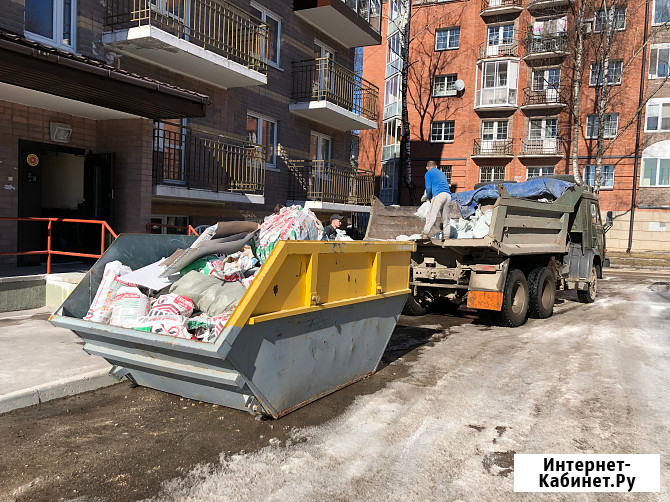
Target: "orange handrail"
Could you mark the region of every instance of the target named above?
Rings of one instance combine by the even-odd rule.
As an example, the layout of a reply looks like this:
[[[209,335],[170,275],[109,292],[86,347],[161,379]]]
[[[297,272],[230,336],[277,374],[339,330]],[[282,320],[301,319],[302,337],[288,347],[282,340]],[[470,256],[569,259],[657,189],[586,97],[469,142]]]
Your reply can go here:
[[[63,218],[32,217],[0,217],[0,221],[19,221],[48,222],[47,239],[47,249],[42,251],[6,252],[0,254],[0,256],[14,256],[43,254],[47,254],[47,274],[51,274],[51,261],[52,255],[58,255],[93,258],[99,258],[105,253],[105,242],[106,232],[109,232],[112,237],[116,239],[117,235],[111,228],[107,222],[103,220],[69,219]],[[101,225],[101,250],[100,254],[91,254],[51,250],[52,232],[52,222],[74,223],[84,223],[97,224]]]
[[[147,233],[151,233],[151,227],[171,228],[178,229],[188,230],[187,235],[199,235],[197,231],[189,224],[188,226],[181,226],[148,222],[145,228]]]

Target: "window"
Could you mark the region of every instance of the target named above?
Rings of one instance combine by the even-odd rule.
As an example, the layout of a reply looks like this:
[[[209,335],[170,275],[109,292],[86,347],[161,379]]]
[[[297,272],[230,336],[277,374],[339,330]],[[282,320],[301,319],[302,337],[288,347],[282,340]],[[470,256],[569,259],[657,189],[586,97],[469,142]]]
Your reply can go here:
[[[483,141],[504,140],[508,139],[508,120],[489,120],[487,121],[482,121],[481,138]]]
[[[505,179],[505,167],[482,167],[480,170],[480,182],[488,182],[490,183],[502,181]]]
[[[550,68],[546,69],[533,70],[532,81],[532,90],[539,91],[547,89],[558,89],[560,85],[560,78],[561,72],[560,68]]]
[[[602,165],[601,185],[601,189],[613,189],[614,183],[614,165]],[[595,183],[595,165],[588,165],[584,167],[583,178],[586,183],[592,187]]]
[[[163,182],[168,183],[183,183],[185,178],[184,167],[184,157],[186,138],[186,119],[172,119],[174,120],[154,121],[154,136],[153,155],[156,171],[160,175]]]
[[[450,165],[444,165],[442,166],[438,166],[438,169],[442,171],[447,177],[449,185],[450,183],[451,185],[452,171],[452,166]]]
[[[660,24],[667,23],[670,19],[670,0],[654,0],[653,24]]]
[[[75,51],[76,21],[76,0],[25,0],[25,29],[27,37],[46,44],[71,51]]]
[[[618,6],[614,8],[614,14],[612,26],[616,31],[625,30],[626,14],[626,6]],[[601,9],[597,11],[596,10],[593,28],[594,32],[601,32],[603,29],[607,20],[607,12],[605,9]]]
[[[541,167],[527,167],[527,179],[529,179],[544,176],[553,175],[555,168],[552,166],[545,166]]]
[[[516,105],[518,78],[518,62],[514,61],[490,61],[484,63],[482,68],[481,87],[481,91],[477,92],[476,97],[475,106],[481,106]]]
[[[558,118],[547,118],[543,119],[531,119],[529,122],[529,140],[540,140],[552,138],[555,139],[558,135]]]
[[[394,21],[402,12],[402,0],[389,0],[388,17],[390,23]]]
[[[455,132],[455,121],[447,121],[431,122],[431,135],[430,142],[450,142],[454,140]]]
[[[643,158],[643,164],[641,186],[646,187],[670,186],[670,159],[648,158]]]
[[[651,101],[647,103],[646,112],[646,124],[645,131],[670,131],[670,102]]]
[[[494,56],[503,55],[506,48],[508,52],[510,47],[514,41],[514,24],[507,24],[503,25],[487,26],[487,49],[486,56]]]
[[[398,31],[396,33],[388,37],[387,44],[387,64],[388,64],[396,60],[400,57],[400,35]]]
[[[434,77],[433,90],[433,96],[453,96],[457,94],[457,90],[453,87],[457,79],[457,74],[452,74],[450,75],[438,75]]]
[[[439,50],[458,49],[460,41],[460,27],[453,27],[455,28],[441,29],[436,30],[436,37],[435,50]]]
[[[402,124],[400,119],[393,119],[385,122],[384,121],[383,128],[382,146],[389,146],[399,144],[401,139],[402,129]]]
[[[310,137],[310,159],[314,160],[331,161],[332,143],[332,138],[317,132],[311,132]]]
[[[189,220],[189,216],[151,215],[151,221],[150,234],[177,234],[186,235],[188,232]]]
[[[612,138],[617,135],[618,125],[618,113],[605,115],[604,132],[604,138]],[[588,115],[587,122],[586,139],[596,139],[598,136],[598,115]]]
[[[265,151],[265,158],[266,168],[276,169],[277,124],[275,120],[273,119],[250,113],[247,114],[247,141],[262,145]]]
[[[650,53],[650,63],[649,78],[666,78],[669,74],[670,46],[665,47],[663,46],[652,46]]]
[[[397,74],[386,80],[385,87],[385,104],[390,104],[399,101],[400,97],[400,91],[401,75]]]
[[[618,61],[610,61],[608,65],[607,78],[608,84],[615,85],[621,85],[622,61]],[[595,86],[602,85],[603,81],[603,77],[601,69],[601,62],[592,62],[591,65],[589,86]]]
[[[380,199],[383,204],[397,204],[398,200],[399,170],[399,160],[392,160],[382,163],[382,170],[380,178]]]
[[[250,13],[263,21],[267,28],[267,36],[268,40],[267,47],[267,52],[264,56],[268,63],[278,67],[280,63],[280,51],[281,29],[281,17],[274,14],[252,1],[250,8]]]

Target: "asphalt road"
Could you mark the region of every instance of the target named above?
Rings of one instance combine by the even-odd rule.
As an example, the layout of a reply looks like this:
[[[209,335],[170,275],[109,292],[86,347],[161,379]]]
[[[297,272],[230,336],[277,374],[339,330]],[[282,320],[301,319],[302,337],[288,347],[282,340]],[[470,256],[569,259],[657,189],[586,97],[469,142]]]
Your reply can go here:
[[[123,384],[0,416],[0,500],[54,500],[103,501],[152,499],[159,500],[425,500],[458,501],[551,500],[655,501],[670,500],[670,310],[670,273],[609,271],[607,279],[599,283],[599,299],[592,305],[579,304],[571,293],[559,296],[553,319],[532,320],[518,330],[484,326],[472,315],[402,318],[376,374],[276,421],[261,421],[247,414]],[[661,453],[661,494],[513,494],[513,453],[549,453]]]

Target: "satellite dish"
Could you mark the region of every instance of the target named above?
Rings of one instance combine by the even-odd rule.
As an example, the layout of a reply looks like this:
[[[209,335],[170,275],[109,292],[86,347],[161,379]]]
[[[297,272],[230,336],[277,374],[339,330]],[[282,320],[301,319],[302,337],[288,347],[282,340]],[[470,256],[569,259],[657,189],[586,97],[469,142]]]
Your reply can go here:
[[[454,89],[459,92],[464,90],[465,88],[465,84],[463,80],[459,79],[454,83]]]

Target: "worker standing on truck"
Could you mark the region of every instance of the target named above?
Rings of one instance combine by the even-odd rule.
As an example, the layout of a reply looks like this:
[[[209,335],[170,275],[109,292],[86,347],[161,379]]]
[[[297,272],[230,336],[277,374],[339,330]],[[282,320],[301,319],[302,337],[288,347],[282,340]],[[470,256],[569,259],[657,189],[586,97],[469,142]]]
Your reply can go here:
[[[426,198],[431,201],[430,210],[421,237],[426,239],[431,229],[437,220],[438,214],[442,214],[444,238],[449,238],[449,219],[451,200],[451,194],[449,186],[449,181],[445,173],[438,169],[435,161],[428,161],[426,166],[425,183]]]

